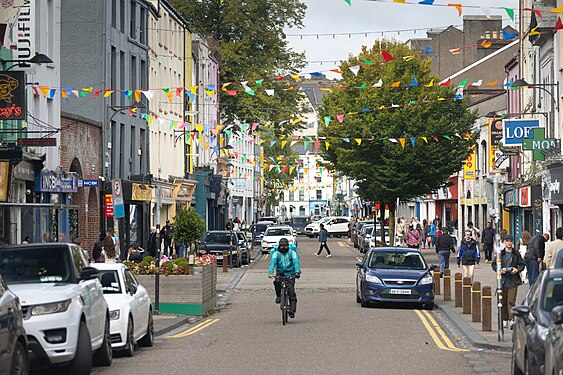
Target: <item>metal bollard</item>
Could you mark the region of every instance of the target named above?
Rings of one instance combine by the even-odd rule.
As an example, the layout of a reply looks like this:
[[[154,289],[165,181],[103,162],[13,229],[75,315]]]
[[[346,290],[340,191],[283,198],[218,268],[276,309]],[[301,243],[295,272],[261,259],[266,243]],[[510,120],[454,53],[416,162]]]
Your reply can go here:
[[[481,322],[481,283],[477,281],[476,280],[473,284],[471,293],[472,297],[471,310],[472,318],[472,322]]]
[[[486,286],[482,288],[482,331],[492,331],[492,290],[490,286]]]
[[[448,268],[444,270],[443,281],[444,297],[444,301],[451,301],[451,272]]]
[[[462,289],[463,291],[462,284],[462,274],[460,273],[455,273],[454,277],[455,285],[455,295],[454,297],[455,301],[454,306],[457,307],[462,307],[463,303],[462,296]]]
[[[465,314],[471,314],[471,278],[467,277],[463,278],[463,300],[462,313]]]
[[[439,270],[435,270],[433,271],[434,283],[434,293],[435,295],[439,295],[441,294],[440,283],[440,274]]]
[[[228,272],[228,265],[227,260],[229,256],[229,252],[228,250],[224,250],[223,253],[223,260],[222,258],[223,266],[223,271],[224,273]]]

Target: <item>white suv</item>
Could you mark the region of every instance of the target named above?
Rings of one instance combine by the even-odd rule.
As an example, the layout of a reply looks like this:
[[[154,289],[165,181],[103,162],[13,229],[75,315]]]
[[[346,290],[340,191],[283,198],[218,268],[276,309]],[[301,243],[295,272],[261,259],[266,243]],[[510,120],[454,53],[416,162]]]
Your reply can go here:
[[[0,248],[0,273],[13,292],[20,298],[24,320],[24,327],[28,337],[32,369],[39,369],[57,366],[63,370],[56,373],[79,374],[89,374],[93,363],[102,366],[111,366],[112,358],[109,312],[95,268],[90,267],[82,249],[78,245],[71,244],[51,243],[53,244],[38,244]]]

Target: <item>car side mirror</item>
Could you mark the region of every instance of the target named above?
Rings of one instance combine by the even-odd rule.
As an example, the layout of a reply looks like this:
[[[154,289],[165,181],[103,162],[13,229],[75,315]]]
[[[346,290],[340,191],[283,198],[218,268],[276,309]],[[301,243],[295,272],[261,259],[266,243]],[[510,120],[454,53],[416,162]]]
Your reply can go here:
[[[356,267],[361,268],[363,268],[365,266],[365,262],[363,261],[359,262],[357,262],[356,265]]]
[[[132,295],[136,294],[137,290],[137,286],[133,284],[129,284],[128,288],[128,292]]]
[[[551,312],[551,319],[552,323],[557,325],[562,324],[563,324],[563,305],[559,305],[554,307]]]
[[[90,280],[98,277],[98,269],[91,267],[86,266],[82,268],[80,272],[79,279],[81,281]]]
[[[525,306],[521,305],[523,306],[517,306],[512,308],[512,314],[515,316],[523,318],[527,318],[530,313],[530,308],[527,306]]]
[[[429,266],[429,269],[432,271],[436,270],[438,267],[437,265],[433,264]]]

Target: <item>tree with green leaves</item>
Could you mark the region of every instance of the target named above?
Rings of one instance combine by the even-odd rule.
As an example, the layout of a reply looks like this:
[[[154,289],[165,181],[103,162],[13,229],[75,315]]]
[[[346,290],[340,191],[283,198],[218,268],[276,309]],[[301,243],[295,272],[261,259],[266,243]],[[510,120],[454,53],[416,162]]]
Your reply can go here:
[[[304,55],[293,51],[289,48],[284,29],[291,27],[302,27],[306,6],[299,0],[172,0],[173,4],[187,20],[190,28],[204,35],[213,35],[217,41],[221,60],[219,72],[221,85],[233,81],[232,88],[241,89],[240,81],[248,81],[248,87],[253,91],[239,92],[237,96],[231,96],[221,90],[221,118],[223,122],[243,121],[257,122],[279,121],[298,117],[301,95],[298,90],[284,90],[294,85],[295,81],[290,78],[279,80],[275,78],[297,72],[304,67]],[[275,95],[271,96],[266,94],[264,89],[275,89]]]
[[[382,207],[389,206],[391,242],[394,242],[394,231],[396,202],[431,193],[446,185],[449,177],[461,169],[474,143],[471,129],[477,116],[468,110],[465,100],[455,100],[456,92],[452,88],[438,85],[439,78],[432,74],[429,60],[402,43],[386,40],[376,41],[371,50],[364,46],[360,54],[342,63],[340,68],[343,73],[343,78],[339,85],[348,87],[334,90],[323,97],[323,105],[320,110],[321,118],[328,116],[335,120],[338,114],[345,114],[343,121],[331,121],[329,126],[323,129],[320,135],[327,137],[330,143],[329,149],[324,151],[323,156],[333,168],[342,172],[357,182],[358,194],[366,200],[380,202]],[[396,60],[383,59],[382,51],[388,52]],[[384,87],[378,88],[370,86],[380,80],[385,83]],[[349,68],[360,65],[357,76]],[[393,83],[400,82],[399,87],[389,87]],[[362,138],[360,145],[353,140]]]
[[[173,234],[175,242],[187,245],[191,250],[196,242],[201,240],[205,232],[206,228],[205,222],[195,209],[191,208],[184,208],[178,212],[174,219],[173,230]]]

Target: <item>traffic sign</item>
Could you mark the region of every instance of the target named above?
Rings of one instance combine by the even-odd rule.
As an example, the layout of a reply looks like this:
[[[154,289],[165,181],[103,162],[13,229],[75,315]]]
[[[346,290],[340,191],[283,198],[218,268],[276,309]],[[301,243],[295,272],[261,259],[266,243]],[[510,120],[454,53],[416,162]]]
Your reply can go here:
[[[124,202],[122,192],[122,185],[120,179],[113,179],[112,182],[112,197],[114,209],[114,217],[118,219],[125,217]]]

